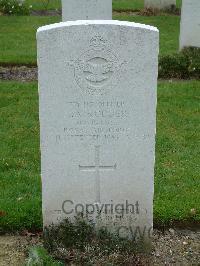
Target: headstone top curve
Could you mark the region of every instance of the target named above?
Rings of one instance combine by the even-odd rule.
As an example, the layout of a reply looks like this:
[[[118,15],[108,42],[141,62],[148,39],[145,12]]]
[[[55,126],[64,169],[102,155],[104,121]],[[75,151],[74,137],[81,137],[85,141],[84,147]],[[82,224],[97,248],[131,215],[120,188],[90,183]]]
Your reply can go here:
[[[37,34],[41,32],[52,30],[57,28],[61,28],[75,26],[80,26],[97,25],[110,25],[123,26],[139,28],[152,31],[159,32],[159,31],[156,27],[144,24],[137,23],[133,22],[124,21],[112,20],[78,20],[76,21],[71,21],[56,23],[40,27],[37,31]]]

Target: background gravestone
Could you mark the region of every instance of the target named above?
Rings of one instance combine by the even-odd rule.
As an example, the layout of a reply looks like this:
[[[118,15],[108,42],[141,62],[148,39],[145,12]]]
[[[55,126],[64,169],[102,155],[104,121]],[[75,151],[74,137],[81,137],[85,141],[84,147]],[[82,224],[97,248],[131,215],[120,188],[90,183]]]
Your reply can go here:
[[[112,230],[122,229],[120,233],[131,235],[138,228],[147,238],[152,228],[153,218],[154,167],[155,153],[156,103],[158,52],[159,33],[157,29],[150,26],[128,22],[110,21],[76,21],[56,24],[42,27],[37,32],[38,48],[39,80],[40,112],[42,184],[43,190],[43,219],[45,227],[66,217],[72,218],[80,212],[96,222],[100,226],[105,225]],[[90,207],[88,213],[86,210],[90,203]],[[103,208],[100,214],[98,208]]]
[[[184,48],[189,46],[200,47],[200,1],[198,0],[183,0],[182,3],[181,19],[180,32],[180,49]]]
[[[145,4],[144,2],[145,8],[149,8],[164,9],[169,9],[176,6],[176,0],[145,0]]]
[[[112,18],[112,0],[62,0],[62,19],[63,21],[84,20],[95,20],[93,19],[102,20],[111,20]]]

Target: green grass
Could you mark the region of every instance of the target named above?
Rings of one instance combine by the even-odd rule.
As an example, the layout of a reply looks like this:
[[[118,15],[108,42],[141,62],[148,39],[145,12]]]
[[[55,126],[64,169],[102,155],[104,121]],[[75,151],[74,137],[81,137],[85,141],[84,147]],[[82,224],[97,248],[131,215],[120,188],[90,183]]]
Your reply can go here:
[[[34,84],[22,84],[18,83],[0,82],[0,137],[1,141],[0,148],[0,211],[5,211],[5,217],[1,218],[1,225],[5,228],[11,229],[12,227],[17,229],[22,228],[41,228],[41,213],[40,180],[39,149],[38,113],[38,99],[36,85]]]
[[[48,1],[46,0],[26,0],[26,2],[29,6],[31,5],[33,10],[43,10],[47,9],[50,10],[61,9],[61,0],[50,0],[48,5],[47,6]]]
[[[200,162],[198,141],[200,137],[200,127],[199,118],[200,82],[194,81],[189,82],[184,82],[172,83],[164,82],[159,84],[158,95],[157,134],[156,159],[155,190],[154,218],[157,224],[168,223],[172,220],[185,221],[193,220],[200,221],[200,175]],[[38,110],[38,102],[37,83],[0,82],[0,137],[1,141],[0,148],[0,216],[1,214],[0,226],[3,230],[42,229],[41,210],[40,158],[39,151],[39,133]],[[190,209],[195,209],[197,214],[193,217]]]
[[[144,8],[144,1],[142,0],[113,0],[113,9],[117,11],[130,10],[140,10]],[[177,1],[177,7],[181,8],[181,0],[177,0],[176,3]]]
[[[8,16],[2,17],[0,15],[0,52],[1,50],[0,57],[0,64],[5,63],[31,64],[36,64],[36,32],[37,28],[43,25],[48,24],[54,23],[59,21],[59,18],[51,17],[32,17],[28,16],[12,17],[6,17]]]
[[[27,263],[23,266],[35,266],[39,265],[60,266],[64,266],[64,264],[60,262],[55,261],[52,256],[49,255],[47,251],[46,251],[44,247],[40,246],[33,246],[35,247],[31,247],[29,252],[29,256],[27,260]]]
[[[192,219],[191,209],[196,209],[198,213],[195,219],[200,220],[200,163],[199,150],[200,128],[199,118],[200,110],[200,82],[194,81],[193,82],[173,83],[161,83],[159,87],[158,94],[157,125],[156,167],[155,190],[155,202],[154,217],[158,222],[162,221]]]
[[[144,8],[144,1],[142,0],[113,0],[113,9],[117,11],[130,10],[139,10],[143,8]],[[26,0],[26,1],[28,4],[33,6],[33,10],[43,10],[47,8],[47,9],[51,10],[60,9],[61,7],[61,1],[59,0],[50,0],[50,2],[48,6],[47,5],[47,0]],[[177,7],[180,7],[181,5],[181,0],[177,0]]]
[[[0,52],[0,64],[15,64],[13,63],[22,64],[36,64],[36,31],[38,27],[44,25],[59,22],[60,18],[61,17],[3,17],[0,16]],[[169,54],[178,51],[179,24],[180,20],[178,16],[158,16],[154,17],[136,16],[115,16],[114,19],[122,20],[126,20],[153,25],[158,27],[160,31],[160,54],[163,55]]]

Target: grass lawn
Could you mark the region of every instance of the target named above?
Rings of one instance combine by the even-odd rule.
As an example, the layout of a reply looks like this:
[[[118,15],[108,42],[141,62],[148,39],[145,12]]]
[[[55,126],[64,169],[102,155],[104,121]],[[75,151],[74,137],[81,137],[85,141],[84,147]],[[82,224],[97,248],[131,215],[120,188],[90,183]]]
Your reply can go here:
[[[197,144],[200,137],[199,109],[200,89],[200,82],[194,81],[189,82],[178,82],[172,83],[164,82],[159,84],[158,97],[157,134],[156,161],[154,218],[156,223],[162,223],[167,224],[172,220],[185,221],[189,221],[193,220],[200,221],[200,178],[199,174],[200,157],[198,156],[199,148]],[[41,229],[42,225],[41,218],[41,195],[40,172],[39,137],[38,108],[38,102],[37,83],[0,82],[0,135],[1,143],[0,166],[0,231],[21,229],[25,228],[30,229]],[[191,215],[191,209],[196,209],[196,215]]]
[[[28,17],[24,16],[18,17],[5,17],[0,16],[0,52],[0,64],[6,63],[29,64],[36,64],[36,41],[35,37],[37,28],[40,26],[47,24],[55,23],[60,21],[60,17]],[[154,16],[150,17],[140,16],[115,16],[114,19],[122,20],[126,20],[153,25],[158,27],[160,31],[160,54],[163,55],[169,54],[178,51],[179,28],[180,18],[177,16]]]
[[[144,8],[144,1],[142,0],[113,0],[113,9],[117,11],[128,10],[139,10],[143,8]],[[60,9],[61,7],[61,0],[50,0],[50,2],[48,6],[47,5],[47,0],[26,0],[26,2],[30,5],[32,5],[34,10],[42,10],[47,8],[50,9]],[[181,0],[177,0],[177,7],[180,7],[181,5]]]
[[[4,82],[0,82],[0,137],[1,141],[0,148],[1,152],[0,157],[0,210],[1,216],[6,212],[4,217],[0,217],[0,227],[9,229],[16,228],[16,229],[25,227],[30,228],[41,228],[41,211],[40,180],[39,149],[38,113],[38,101],[36,84],[25,84]]]
[[[14,17],[0,16],[0,52],[1,50],[0,57],[0,64],[5,63],[32,64],[36,64],[36,32],[37,28],[43,25],[47,24],[51,24],[59,21],[61,19],[57,17],[38,17],[24,16]]]

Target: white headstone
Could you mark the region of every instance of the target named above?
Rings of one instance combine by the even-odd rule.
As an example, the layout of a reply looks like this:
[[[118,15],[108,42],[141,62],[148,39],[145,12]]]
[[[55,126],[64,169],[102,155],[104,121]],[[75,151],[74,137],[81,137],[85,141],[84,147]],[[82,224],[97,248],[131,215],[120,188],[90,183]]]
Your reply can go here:
[[[162,9],[169,9],[176,6],[176,0],[145,0],[145,3],[144,1],[145,8],[149,8]]]
[[[132,236],[140,231],[147,238],[152,229],[153,217],[154,168],[155,146],[156,112],[156,99],[159,33],[157,29],[146,25],[116,21],[77,21],[56,24],[42,27],[37,32],[38,50],[40,113],[43,202],[43,218],[45,226],[59,221],[66,217],[72,218],[80,213],[94,219],[98,226],[106,225],[111,230],[118,230],[119,234]]]
[[[182,3],[181,19],[180,34],[180,49],[190,46],[196,47],[200,47],[200,0],[183,0]]]
[[[62,0],[62,21],[86,20],[111,20],[112,18],[112,0]]]

